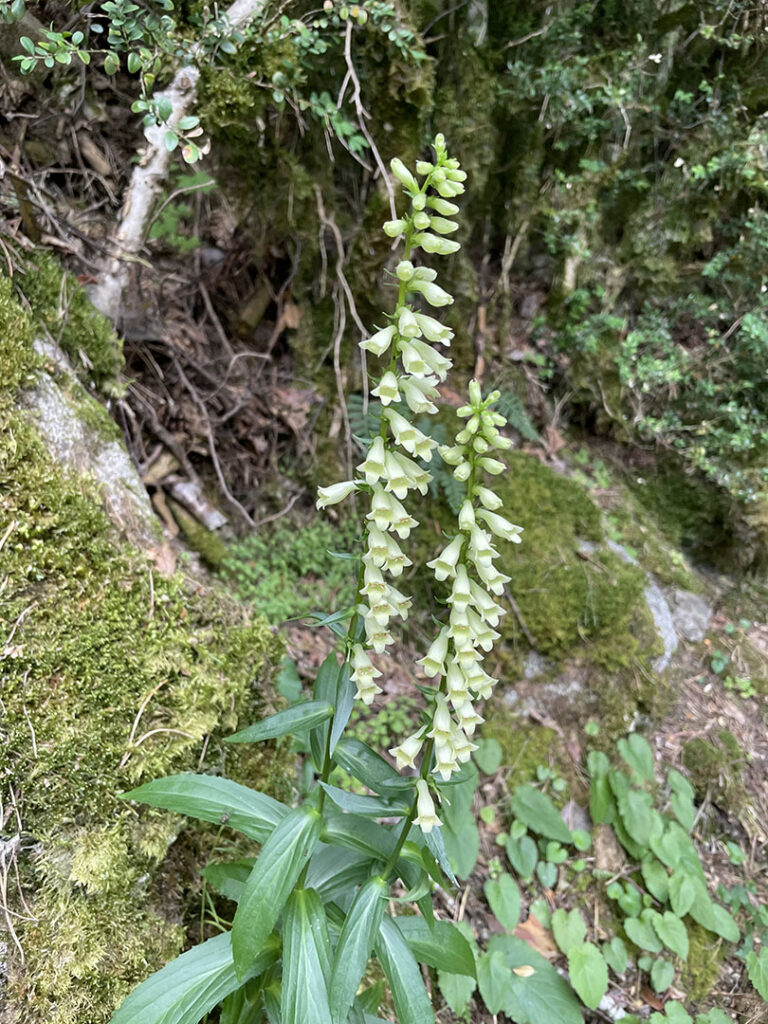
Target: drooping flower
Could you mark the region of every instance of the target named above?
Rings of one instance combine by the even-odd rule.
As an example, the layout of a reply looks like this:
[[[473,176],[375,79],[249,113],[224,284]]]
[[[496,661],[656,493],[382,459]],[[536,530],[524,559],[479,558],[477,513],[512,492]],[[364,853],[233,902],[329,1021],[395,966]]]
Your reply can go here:
[[[316,502],[316,508],[322,509],[330,505],[336,504],[348,497],[351,493],[357,489],[358,485],[357,481],[344,481],[324,487],[318,487],[318,498]]]
[[[430,794],[427,782],[423,779],[419,779],[416,784],[417,792],[417,816],[414,820],[414,824],[418,825],[425,834],[429,834],[434,827],[440,827],[442,824],[436,814],[434,802]]]

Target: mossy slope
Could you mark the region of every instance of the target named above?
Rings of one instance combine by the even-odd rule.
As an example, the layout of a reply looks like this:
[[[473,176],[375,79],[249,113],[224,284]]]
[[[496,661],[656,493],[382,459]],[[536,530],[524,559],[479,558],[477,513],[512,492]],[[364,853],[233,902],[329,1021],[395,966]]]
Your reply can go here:
[[[224,749],[220,737],[256,715],[256,706],[271,693],[267,680],[277,644],[265,623],[253,620],[219,593],[194,585],[179,574],[163,577],[141,553],[119,540],[90,479],[67,476],[53,464],[30,418],[17,404],[18,390],[34,382],[39,360],[32,351],[33,326],[15,299],[12,284],[0,276],[0,691],[3,715],[0,727],[0,792],[5,813],[4,832],[20,834],[19,876],[33,920],[14,919],[25,963],[9,935],[9,963],[0,1019],[5,1024],[100,1024],[137,982],[179,951],[184,940],[184,899],[200,848],[193,829],[179,842],[187,852],[173,868],[157,868],[179,828],[167,815],[144,815],[118,801],[117,794],[141,781],[180,770],[215,770],[273,791],[283,785],[282,764],[251,748]],[[28,916],[10,885],[11,909]]]

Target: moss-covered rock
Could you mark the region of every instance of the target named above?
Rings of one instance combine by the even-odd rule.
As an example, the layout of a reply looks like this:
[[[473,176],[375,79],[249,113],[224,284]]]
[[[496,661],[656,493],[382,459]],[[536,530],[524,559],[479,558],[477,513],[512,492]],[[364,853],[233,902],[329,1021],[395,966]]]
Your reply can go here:
[[[743,772],[745,764],[745,753],[733,733],[724,729],[708,739],[696,737],[688,741],[683,748],[683,761],[699,797],[703,799],[707,795],[715,802],[738,813],[743,808],[747,798],[743,780]]]
[[[32,349],[33,324],[15,300],[11,283],[0,276],[0,546],[2,550],[0,622],[0,784],[4,834],[19,832],[18,863],[22,893],[9,886],[8,899],[24,961],[14,941],[8,941],[9,963],[0,1021],[28,1024],[100,1024],[136,983],[180,950],[183,942],[185,897],[201,848],[194,828],[178,841],[190,851],[170,868],[158,866],[181,824],[159,813],[142,814],[120,801],[117,794],[142,781],[180,770],[226,771],[231,776],[272,792],[285,786],[284,762],[259,747],[226,747],[220,737],[258,714],[257,708],[270,697],[269,672],[278,644],[267,626],[221,595],[177,574],[163,576],[145,555],[120,538],[92,478],[65,472],[53,459],[23,401],[23,393],[36,385],[43,359]]]

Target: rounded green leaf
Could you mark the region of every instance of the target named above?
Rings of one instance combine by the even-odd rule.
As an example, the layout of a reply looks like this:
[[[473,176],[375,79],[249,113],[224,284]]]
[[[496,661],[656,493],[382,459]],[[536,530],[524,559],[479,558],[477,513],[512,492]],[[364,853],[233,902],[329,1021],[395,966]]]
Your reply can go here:
[[[651,984],[653,988],[657,993],[661,993],[667,990],[672,983],[675,973],[673,964],[670,961],[660,958],[654,961],[651,971]]]
[[[547,838],[567,844],[571,843],[571,834],[554,804],[545,794],[530,785],[518,786],[512,797],[512,809],[515,816],[534,832]]]
[[[686,926],[677,915],[670,911],[666,911],[654,919],[653,926],[657,934],[665,946],[683,960],[687,959],[689,951],[689,940]]]
[[[488,879],[484,885],[484,893],[491,909],[497,919],[508,932],[514,932],[519,920],[521,904],[520,890],[510,874],[504,873],[497,879]]]
[[[571,983],[582,1002],[591,1009],[595,1009],[598,1005],[608,989],[608,972],[606,963],[599,949],[593,943],[582,943],[571,948],[568,954],[568,966]]]

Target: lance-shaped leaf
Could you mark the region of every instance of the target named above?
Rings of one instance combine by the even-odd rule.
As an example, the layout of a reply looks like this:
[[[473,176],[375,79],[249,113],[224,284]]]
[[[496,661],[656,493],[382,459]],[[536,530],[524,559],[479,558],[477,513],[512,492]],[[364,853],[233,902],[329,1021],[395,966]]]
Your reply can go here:
[[[227,738],[227,742],[235,743],[256,742],[279,737],[313,728],[328,720],[333,715],[333,705],[323,701],[307,701],[289,707]]]
[[[394,921],[385,913],[375,946],[376,955],[389,982],[395,1010],[399,1024],[434,1024],[435,1020],[432,1004],[423,982],[418,964],[406,941]]]
[[[283,941],[283,969],[281,1003],[281,1014],[284,1021],[310,1024],[331,1024],[328,991],[328,982],[331,966],[331,950],[324,907],[313,889],[300,889],[292,892],[285,906],[282,929]]]
[[[364,972],[384,914],[389,887],[384,879],[378,876],[369,879],[359,890],[348,912],[338,940],[332,968],[329,992],[333,1024],[343,1024],[351,1007]]]
[[[343,737],[338,743],[335,749],[335,759],[337,763],[367,787],[379,795],[388,794],[398,790],[413,790],[414,780],[399,774],[391,765],[362,742],[349,737]]]
[[[331,650],[318,669],[313,689],[313,697],[316,702],[325,702],[335,707],[338,697],[339,686],[343,677],[348,680],[349,669],[346,665],[340,665],[335,652]],[[317,771],[322,773],[331,725],[328,721],[310,733],[310,745],[313,762]]]
[[[315,889],[323,904],[336,899],[342,894],[349,893],[370,875],[370,857],[364,854],[318,843],[309,864],[305,883],[307,888]]]
[[[265,935],[258,954],[251,959],[246,970],[238,977],[234,966],[231,933],[223,933],[186,952],[151,976],[129,995],[111,1019],[111,1024],[195,1024],[219,1003],[242,985],[243,981],[262,973],[276,960],[279,948],[277,936]]]
[[[233,923],[232,944],[236,970],[241,977],[246,976],[251,962],[259,955],[262,945],[272,930],[319,837],[323,820],[314,808],[303,805],[290,812],[275,829],[264,845],[260,855],[244,887]]]
[[[410,810],[410,806],[403,795],[399,801],[351,793],[328,784],[321,782],[322,787],[335,804],[343,810],[369,817],[402,817]]]
[[[443,971],[476,977],[475,957],[472,946],[458,928],[449,922],[435,922],[430,925],[422,917],[412,916],[403,916],[395,919],[395,923],[417,960]]]
[[[120,798],[133,800],[216,824],[225,824],[262,844],[289,810],[285,805],[264,794],[225,778],[191,773],[183,773],[155,780],[123,794]]]
[[[236,861],[226,862],[214,862],[201,869],[200,873],[222,896],[239,903],[246,882],[255,864],[255,858],[244,858]]]
[[[397,842],[397,837],[392,831],[366,818],[352,814],[335,814],[327,811],[324,822],[322,838],[325,843],[344,847],[364,853],[376,860],[383,862],[387,860],[393,851]],[[423,870],[419,864],[412,863],[401,856],[397,862],[397,872],[410,889],[417,885]]]

